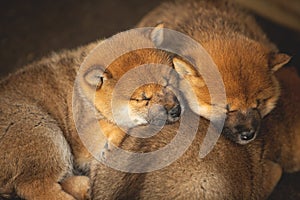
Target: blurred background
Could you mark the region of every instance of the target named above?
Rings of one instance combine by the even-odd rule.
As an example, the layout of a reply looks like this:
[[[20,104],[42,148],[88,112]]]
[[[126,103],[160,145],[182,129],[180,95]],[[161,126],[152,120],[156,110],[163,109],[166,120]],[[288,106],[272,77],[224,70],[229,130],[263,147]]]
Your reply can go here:
[[[8,1],[1,1],[0,6],[0,45],[1,43],[0,52],[0,78],[22,66],[49,54],[50,52],[62,49],[68,49],[77,47],[99,39],[111,36],[121,31],[133,28],[138,21],[149,11],[163,1],[155,0],[64,0],[59,1],[47,0],[40,1],[36,0],[12,0]],[[245,0],[237,0],[249,8],[255,11],[258,22],[262,27],[272,41],[276,43],[280,50],[293,56],[289,65],[298,67],[298,73],[300,70],[300,13],[298,12],[300,8],[300,0],[287,0],[283,1],[279,0],[255,0],[251,1]],[[284,175],[273,195],[270,199],[300,199],[300,173]]]
[[[83,45],[98,39],[108,37],[121,31],[132,28],[141,18],[145,14],[159,4],[160,0],[76,0],[65,0],[59,1],[45,0],[41,1],[35,0],[29,0],[25,1],[17,0],[11,0],[9,1],[1,1],[0,6],[0,45],[0,58],[1,62],[0,67],[0,77],[16,69],[16,68],[47,55],[52,51],[56,51],[63,48],[68,49]],[[278,45],[281,51],[288,53],[293,56],[292,65],[299,63],[300,41],[300,33],[292,29],[281,26],[286,22],[292,21],[288,18],[280,17],[281,25],[274,23],[267,18],[258,17],[259,22],[272,40]],[[258,0],[249,1],[245,0],[236,0],[253,9],[266,7],[267,11],[263,12],[259,9],[259,13],[268,13],[267,17],[277,19],[277,16],[284,16],[291,13],[288,9],[283,10],[284,12],[268,14],[273,11],[275,6],[261,5],[254,2],[262,2]],[[300,0],[264,0],[264,2],[272,1],[277,2],[277,7],[282,8],[290,1],[297,1],[299,6]],[[294,27],[297,23],[300,31],[300,20],[298,12],[298,18],[295,18]],[[283,3],[278,5],[278,1]]]

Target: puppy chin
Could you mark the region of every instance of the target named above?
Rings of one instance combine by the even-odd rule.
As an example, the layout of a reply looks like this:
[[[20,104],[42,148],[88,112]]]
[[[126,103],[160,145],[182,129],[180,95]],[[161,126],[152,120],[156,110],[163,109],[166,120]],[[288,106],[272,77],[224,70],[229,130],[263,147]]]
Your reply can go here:
[[[145,125],[149,123],[146,119],[145,119],[141,117],[131,117],[130,122],[131,120],[131,127],[128,128],[131,128],[136,126]]]
[[[117,125],[124,129],[127,129],[134,128],[134,127],[148,124],[148,121],[145,119],[141,117],[137,116],[129,116],[127,117],[122,119],[115,122]]]

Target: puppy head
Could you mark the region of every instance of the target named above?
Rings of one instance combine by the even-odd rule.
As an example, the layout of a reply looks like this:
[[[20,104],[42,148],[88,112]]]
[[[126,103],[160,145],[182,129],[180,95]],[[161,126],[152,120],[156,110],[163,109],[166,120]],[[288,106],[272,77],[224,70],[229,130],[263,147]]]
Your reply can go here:
[[[93,104],[101,114],[111,122],[115,122],[115,117],[119,118],[117,123],[129,128],[149,123],[156,119],[163,118],[169,122],[173,122],[179,119],[181,112],[181,108],[175,93],[170,89],[176,87],[176,76],[171,76],[172,64],[169,54],[163,51],[155,49],[142,49],[127,53],[118,58],[105,69],[100,66],[94,66],[89,69],[84,76],[85,81],[87,85],[95,90],[95,96]],[[146,81],[148,78],[154,75],[152,74],[160,74],[157,82]],[[135,82],[141,83],[134,90],[130,90]],[[147,64],[153,64],[155,65],[148,71]],[[139,67],[145,65],[145,67],[140,69]],[[113,97],[117,99],[117,101],[113,101]],[[127,77],[128,74],[132,74],[132,76]],[[160,66],[164,64],[164,68]],[[118,90],[115,89],[117,85]],[[155,64],[161,64],[156,66]]]
[[[190,97],[192,92],[182,89],[192,110],[196,113],[205,118],[210,119],[213,110],[216,109],[222,112],[226,112],[226,118],[224,130],[225,134],[234,141],[240,144],[245,144],[255,139],[259,129],[261,119],[271,111],[275,106],[279,96],[280,92],[279,84],[274,75],[274,73],[289,61],[290,57],[285,54],[269,52],[267,48],[254,41],[242,38],[229,41],[220,41],[222,40],[211,41],[203,45],[214,60],[222,77],[226,93],[226,107],[221,107],[220,105],[211,103],[211,95],[203,78],[195,69],[194,67],[187,62],[175,58],[174,62],[174,66],[177,72],[189,82],[193,89],[196,99]]]

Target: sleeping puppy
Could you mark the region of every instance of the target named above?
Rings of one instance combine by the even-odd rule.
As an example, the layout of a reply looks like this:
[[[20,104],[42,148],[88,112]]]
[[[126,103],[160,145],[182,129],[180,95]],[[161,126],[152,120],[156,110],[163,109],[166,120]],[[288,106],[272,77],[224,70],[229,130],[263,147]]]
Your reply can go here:
[[[192,143],[182,156],[166,167],[154,171],[142,173],[135,173],[123,172],[112,168],[96,160],[92,162],[91,171],[92,191],[91,195],[93,199],[266,199],[277,183],[281,176],[281,167],[275,163],[262,157],[264,153],[263,142],[259,139],[245,146],[238,145],[221,136],[213,150],[203,160],[199,156],[199,151],[209,123],[206,119],[201,118],[199,124],[197,133]],[[179,121],[174,124],[165,125],[160,132],[150,138],[145,139],[128,136],[123,140],[119,147],[129,152],[142,153],[154,152],[165,147],[175,138],[179,125]],[[113,148],[105,152],[105,160],[121,160],[120,164],[133,171],[136,169],[148,169],[152,166],[159,165],[161,161],[161,157],[150,159],[145,162],[140,162],[128,157],[125,161],[121,154],[117,150]],[[190,137],[191,132],[184,132],[186,138]],[[140,127],[136,127],[133,131],[139,132]],[[198,122],[190,121],[194,124]]]
[[[229,139],[240,144],[246,144],[254,140],[258,134],[262,118],[272,111],[275,106],[280,94],[280,88],[275,75],[276,71],[290,60],[289,56],[282,53],[278,53],[278,49],[267,38],[252,16],[243,9],[231,1],[216,0],[212,1],[206,0],[181,0],[183,1],[165,2],[150,12],[139,22],[138,27],[160,26],[184,33],[199,42],[210,55],[217,66],[222,77],[225,88],[227,104],[223,105],[214,104],[212,105],[209,91],[202,75],[192,70],[185,63],[177,62],[179,67],[183,68],[181,71],[184,78],[190,81],[197,89],[192,92],[198,97],[198,102],[194,102],[190,96],[189,92],[184,89],[191,108],[195,113],[205,118],[209,119],[212,111],[215,108],[222,110],[227,116],[224,133]],[[163,29],[152,37],[156,38],[158,48],[164,42],[171,43],[175,41],[164,38]]]

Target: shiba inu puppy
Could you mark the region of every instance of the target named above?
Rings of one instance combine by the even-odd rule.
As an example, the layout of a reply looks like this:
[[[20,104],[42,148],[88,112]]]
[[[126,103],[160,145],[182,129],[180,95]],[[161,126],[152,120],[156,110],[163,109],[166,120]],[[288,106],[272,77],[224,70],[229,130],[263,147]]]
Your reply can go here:
[[[285,54],[279,53],[274,44],[269,41],[264,33],[256,23],[254,18],[237,5],[229,1],[207,1],[209,0],[197,1],[189,0],[185,1],[167,2],[162,4],[144,17],[138,25],[140,27],[162,24],[165,28],[169,28],[189,35],[201,44],[211,56],[218,68],[223,80],[226,92],[227,106],[219,108],[227,112],[227,117],[224,130],[224,134],[232,140],[240,144],[246,144],[255,139],[259,130],[261,119],[269,113],[275,106],[280,93],[279,85],[274,75],[275,72],[290,60],[289,56]],[[185,79],[190,80],[196,89],[193,91],[198,98],[198,104],[193,102],[189,102],[193,111],[201,116],[208,118],[212,107],[219,105],[211,105],[210,100],[210,95],[204,82],[203,77],[184,62],[177,62],[178,68],[183,68],[182,75]],[[163,37],[159,30],[155,37]],[[168,38],[162,38],[157,41],[168,40]],[[187,99],[191,99],[187,93]]]
[[[298,118],[297,109],[292,110],[298,102],[298,96],[283,92],[278,106],[263,122],[262,134],[250,144],[244,146],[232,144],[222,136],[211,153],[203,159],[199,159],[199,148],[208,123],[205,119],[201,118],[197,135],[193,143],[181,158],[163,169],[147,173],[137,174],[126,173],[115,170],[95,161],[92,165],[92,195],[94,199],[266,199],[269,195],[280,178],[283,168],[292,171],[297,170],[298,153],[296,149],[299,145],[298,135]],[[166,3],[156,9],[143,19],[139,26],[151,26],[163,22],[166,27],[187,33],[202,43],[212,56],[224,77],[226,92],[230,93],[228,99],[229,103],[227,107],[223,108],[229,115],[226,123],[227,135],[235,141],[244,144],[255,138],[262,117],[268,114],[274,107],[279,97],[279,85],[273,73],[288,62],[290,58],[284,54],[279,54],[273,44],[269,42],[251,16],[237,10],[235,5],[222,1],[184,1],[177,3]],[[120,144],[122,148],[137,152],[147,152],[154,151],[164,146],[173,138],[178,126],[178,122],[170,126],[165,126],[161,133],[151,138],[144,140],[128,137]],[[209,109],[209,98],[201,77],[188,62],[173,60],[175,69],[194,84],[196,96],[200,105]],[[279,71],[279,79],[283,81],[284,90],[292,91],[296,94],[297,88],[288,79],[289,75],[281,76]],[[199,113],[200,108],[190,106],[196,113],[205,117],[206,113]],[[133,167],[138,164],[127,162]],[[240,124],[245,127],[234,127]],[[287,160],[289,156],[293,156],[291,160]],[[249,130],[255,128],[255,133]],[[285,141],[285,134],[289,135]],[[273,137],[274,132],[278,137]],[[149,163],[141,163],[145,166]],[[235,128],[240,130],[230,130]]]
[[[171,68],[172,62],[168,54],[158,50],[145,50],[137,51],[122,56],[105,70],[91,66],[84,71],[82,85],[77,85],[73,88],[80,67],[89,52],[100,43],[96,42],[89,45],[73,50],[51,55],[20,70],[1,81],[0,88],[0,196],[8,197],[13,193],[22,198],[29,199],[83,199],[88,198],[89,182],[86,176],[74,176],[78,174],[88,175],[89,171],[89,164],[93,157],[84,145],[78,134],[74,120],[77,116],[81,116],[82,108],[87,107],[92,107],[96,109],[100,117],[98,123],[102,121],[113,122],[111,108],[112,88],[118,79],[129,70],[141,64],[150,63],[161,63]],[[161,87],[154,84],[145,85],[137,88],[131,97],[122,103],[113,105],[128,109],[129,105],[132,124],[128,124],[131,128],[137,125],[151,123],[155,116],[162,114],[168,122],[173,122],[179,119],[181,109],[175,96],[168,88],[168,77],[163,77],[164,82]],[[89,122],[89,113],[85,113],[79,121],[81,126],[92,134],[95,130],[93,124]],[[159,109],[154,112],[148,112],[153,104],[158,104]],[[92,95],[86,92],[88,88],[93,88],[94,92]],[[81,95],[79,99],[74,98],[73,92]],[[91,135],[94,140],[99,135]],[[115,141],[108,134],[108,139]],[[106,140],[105,136],[99,140]],[[116,49],[107,49],[112,52]],[[125,90],[128,85],[122,86]],[[126,39],[125,44],[130,42]]]
[[[209,122],[202,117],[199,122],[198,132],[191,145],[185,153],[173,163],[161,169],[145,173],[128,173],[116,170],[97,161],[93,161],[91,168],[91,179],[92,184],[91,195],[93,199],[266,199],[277,183],[281,176],[281,167],[277,164],[261,157],[264,151],[262,147],[262,141],[258,139],[246,146],[234,144],[223,136],[221,136],[213,150],[203,159],[199,159],[199,150],[205,134]],[[174,124],[165,125],[161,131],[154,136],[146,139],[131,137],[126,137],[118,147],[131,152],[145,153],[154,152],[164,147],[173,140],[176,134],[179,126],[179,121]],[[158,161],[154,159],[147,162],[131,162],[129,158],[125,165],[130,169],[149,166]],[[113,160],[123,159],[120,154],[114,154],[114,148],[105,154],[107,159],[114,155]],[[185,132],[186,136],[191,133]],[[133,129],[138,129],[141,127],[137,127]]]
[[[80,139],[77,134],[74,124],[72,114],[72,94],[75,77],[81,63],[88,52],[96,46],[96,44],[92,44],[70,51],[63,51],[57,54],[55,53],[50,56],[25,67],[3,79],[0,84],[0,187],[0,196],[8,197],[13,193],[22,198],[27,199],[67,199],[84,198],[88,196],[74,193],[81,191],[86,194],[89,189],[89,184],[85,176],[77,176],[73,173],[79,164],[81,158],[90,157],[89,153],[84,147]],[[63,190],[61,184],[65,180],[66,189],[71,184],[82,185],[77,191],[72,192],[74,196]],[[73,176],[77,178],[68,179]]]
[[[97,87],[95,95],[95,106],[100,113],[104,116],[104,119],[99,120],[100,126],[108,140],[118,146],[125,135],[116,134],[114,130],[118,131],[120,129],[116,126],[120,125],[124,128],[129,128],[155,123],[156,120],[166,121],[166,123],[171,123],[176,121],[179,119],[181,112],[181,107],[177,98],[169,87],[176,87],[177,80],[170,80],[173,79],[177,79],[177,76],[167,78],[161,74],[165,71],[158,66],[157,67],[162,79],[155,83],[142,83],[131,95],[124,99],[126,89],[132,86],[125,84],[120,86],[120,94],[117,94],[119,100],[123,98],[124,100],[118,101],[115,105],[112,101],[113,97],[113,91],[121,77],[127,72],[139,66],[151,63],[153,64],[157,63],[168,66],[172,71],[172,62],[171,55],[164,51],[153,49],[140,49],[123,55],[117,59],[104,70],[99,66],[93,68],[85,74],[87,83],[92,87]],[[150,76],[152,70],[142,69],[137,76],[131,77],[143,80],[143,76]],[[118,124],[116,124],[113,114],[120,115]],[[118,107],[119,113],[113,113],[113,107]],[[123,112],[127,112],[129,119],[129,121],[126,116]],[[167,84],[171,82],[176,85],[173,86]],[[167,83],[164,78],[168,79]],[[133,83],[133,79],[129,84]]]
[[[249,144],[244,146],[233,144],[221,136],[217,144],[207,157],[200,159],[198,153],[209,122],[202,117],[199,122],[198,132],[192,144],[183,156],[165,168],[151,172],[145,173],[126,173],[111,168],[97,161],[93,161],[91,173],[92,185],[92,195],[93,199],[267,199],[276,185],[281,176],[283,170],[287,172],[294,172],[298,170],[300,166],[299,157],[299,112],[299,93],[298,85],[300,80],[295,71],[291,69],[288,68],[280,70],[276,75],[280,81],[283,89],[282,95],[279,99],[278,105],[270,115],[262,121],[262,129],[256,140]],[[126,137],[119,146],[124,149],[135,152],[152,152],[163,147],[171,141],[177,132],[179,121],[174,124],[165,126],[158,134],[153,137],[145,139],[130,137]],[[139,165],[149,165],[153,163],[131,163],[129,159],[127,165],[133,168]],[[118,155],[114,154],[114,159],[118,159]]]

